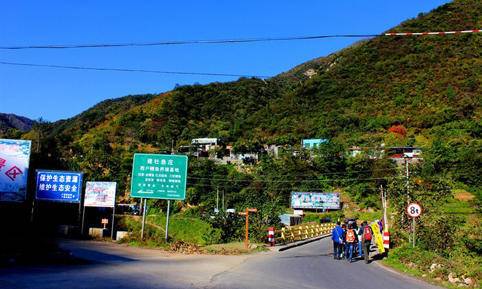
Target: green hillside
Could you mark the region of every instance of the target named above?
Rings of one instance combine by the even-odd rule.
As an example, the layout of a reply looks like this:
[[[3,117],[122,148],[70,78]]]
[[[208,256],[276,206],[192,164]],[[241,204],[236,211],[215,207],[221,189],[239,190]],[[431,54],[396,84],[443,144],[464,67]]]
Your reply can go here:
[[[219,137],[239,150],[256,150],[261,144],[298,144],[302,138],[325,137],[345,147],[353,145],[377,146],[383,143],[387,145],[413,145],[441,153],[433,167],[436,172],[449,175],[455,180],[472,186],[480,184],[479,164],[480,160],[481,106],[480,73],[481,67],[480,50],[482,39],[478,34],[412,37],[379,37],[359,43],[334,54],[308,62],[276,77],[266,80],[244,78],[234,82],[183,86],[162,95],[131,96],[103,102],[72,119],[44,125],[42,134],[50,138],[50,147],[55,144],[60,158],[69,160],[69,165],[91,172],[103,167],[100,176],[104,178],[119,177],[111,161],[101,157],[107,152],[110,158],[128,156],[137,150],[155,151],[170,150],[172,142],[177,146],[189,143],[190,139],[197,137]],[[482,26],[482,4],[478,1],[455,1],[426,14],[405,22],[389,31],[424,31],[463,30]],[[408,129],[407,138],[396,138],[386,132],[393,122],[400,122]],[[310,79],[303,73],[310,69],[317,73]],[[83,160],[74,159],[82,154]],[[25,137],[35,138],[34,133]]]
[[[426,273],[435,257],[447,269],[480,280],[481,244],[482,159],[481,58],[482,36],[478,34],[467,34],[423,36],[382,36],[360,42],[336,53],[310,61],[270,79],[242,78],[233,82],[183,86],[162,94],[131,96],[102,102],[74,118],[53,123],[39,123],[21,137],[34,140],[30,170],[42,168],[78,170],[84,172],[86,180],[116,180],[121,202],[128,198],[132,158],[135,152],[165,152],[190,143],[192,138],[209,137],[219,138],[239,152],[257,152],[266,144],[284,145],[293,151],[281,152],[278,158],[264,155],[255,166],[217,165],[212,161],[190,157],[187,197],[184,202],[175,202],[172,207],[175,218],[181,220],[193,218],[202,220],[196,241],[206,232],[211,232],[213,239],[203,243],[239,241],[242,237],[242,219],[218,215],[211,217],[218,192],[222,193],[225,207],[243,210],[247,207],[257,207],[259,212],[251,218],[251,236],[262,241],[268,225],[278,225],[277,216],[287,210],[291,191],[340,191],[345,205],[345,210],[324,215],[335,219],[343,216],[370,218],[380,215],[380,185],[389,192],[391,241],[399,247],[393,256],[400,256],[392,265],[415,264],[422,274],[444,278],[446,271]],[[474,29],[482,27],[482,2],[474,0],[452,2],[401,24],[388,31],[418,32]],[[372,158],[367,155],[349,157],[347,151],[352,146],[373,147],[414,146],[422,148],[423,161],[411,165],[407,191],[405,171],[386,158]],[[409,223],[404,212],[407,199],[423,204],[424,215],[418,220],[419,239],[416,251],[407,245]],[[325,138],[330,141],[313,153],[300,148],[300,141],[305,138]],[[19,131],[0,131],[0,137],[20,137]],[[153,202],[149,203],[163,213],[165,201]]]

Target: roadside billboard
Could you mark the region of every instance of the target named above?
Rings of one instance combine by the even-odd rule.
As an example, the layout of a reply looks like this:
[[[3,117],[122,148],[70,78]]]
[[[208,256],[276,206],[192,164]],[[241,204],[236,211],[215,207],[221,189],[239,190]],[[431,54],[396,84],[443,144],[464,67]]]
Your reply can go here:
[[[291,192],[291,208],[298,209],[340,209],[340,200],[339,193],[333,192],[323,192],[325,193],[317,192]]]
[[[131,183],[131,197],[136,198],[149,198],[175,200],[184,200],[186,193],[187,164],[189,159],[184,155],[145,154],[137,153],[134,154]]]
[[[54,201],[63,202],[78,203],[80,202],[82,187],[82,178],[83,174],[79,172],[61,171],[37,170],[36,173],[36,199],[39,200]]]
[[[27,140],[0,139],[0,201],[13,202],[23,202],[26,198],[28,173],[31,145],[31,141]]]
[[[84,200],[84,206],[89,207],[115,207],[116,186],[116,182],[101,182],[87,181],[86,186]]]

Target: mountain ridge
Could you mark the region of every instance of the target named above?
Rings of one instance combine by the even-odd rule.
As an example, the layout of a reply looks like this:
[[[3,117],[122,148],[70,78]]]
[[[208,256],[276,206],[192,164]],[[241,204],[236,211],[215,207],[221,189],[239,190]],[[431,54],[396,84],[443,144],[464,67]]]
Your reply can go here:
[[[10,129],[15,129],[22,132],[26,132],[26,131],[30,130],[35,123],[35,121],[23,116],[19,116],[15,114],[7,113],[0,113],[0,132],[5,133]]]
[[[169,151],[173,143],[176,147],[188,144],[193,137],[219,137],[239,151],[256,151],[264,144],[299,145],[301,138],[327,138],[344,146],[413,145],[429,149],[440,141],[452,155],[448,161],[453,167],[449,169],[454,171],[468,161],[465,152],[476,153],[480,144],[481,125],[480,50],[482,43],[480,35],[455,35],[410,37],[396,36],[381,36],[363,41],[334,53],[299,65],[288,71],[270,79],[242,78],[232,82],[182,86],[162,94],[134,96],[103,102],[70,119],[46,125],[44,130],[55,142],[63,159],[71,161],[66,165],[86,170],[92,174],[98,174],[94,168],[110,166],[114,161],[99,157],[105,149],[112,159],[116,157],[125,161],[125,167],[103,172],[102,177],[115,176],[125,179],[132,151]],[[478,1],[468,0],[449,3],[388,30],[414,32],[473,29],[482,26],[482,4]],[[407,136],[401,140],[386,131],[394,123],[402,123],[407,129]],[[77,161],[79,156],[83,156],[83,161]],[[314,73],[306,75],[311,68]]]

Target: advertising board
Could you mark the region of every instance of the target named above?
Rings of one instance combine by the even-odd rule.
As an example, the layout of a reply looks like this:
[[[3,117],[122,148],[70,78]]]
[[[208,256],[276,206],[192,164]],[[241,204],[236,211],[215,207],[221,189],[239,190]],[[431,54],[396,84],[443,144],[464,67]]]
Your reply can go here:
[[[86,184],[84,200],[84,206],[89,207],[114,207],[115,205],[116,186],[116,182],[101,182],[87,181]]]
[[[291,192],[291,208],[296,209],[340,209],[340,200],[339,193],[333,192]]]
[[[184,200],[186,193],[187,161],[187,156],[181,155],[146,154],[136,153],[134,156],[131,183],[131,197],[138,198],[149,198],[175,200]]]
[[[82,178],[83,174],[79,172],[61,171],[37,170],[36,173],[36,199],[39,200],[66,202],[76,203],[80,202],[82,183]]]
[[[31,141],[27,140],[0,139],[0,201],[13,202],[23,202],[26,198],[28,173],[31,145]]]

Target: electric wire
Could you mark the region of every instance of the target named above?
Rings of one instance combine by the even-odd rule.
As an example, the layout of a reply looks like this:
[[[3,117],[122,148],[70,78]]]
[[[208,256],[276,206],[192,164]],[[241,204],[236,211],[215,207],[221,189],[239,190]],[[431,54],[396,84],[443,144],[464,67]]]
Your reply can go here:
[[[24,63],[4,61],[0,61],[1,66],[2,65],[33,67],[60,69],[81,70],[104,71],[125,72],[148,73],[156,74],[175,75],[186,75],[209,76],[234,77],[260,78],[262,79],[271,77],[272,76],[239,74],[223,73],[198,72],[176,71],[153,70],[143,69],[114,68],[98,67],[76,66],[45,64]]]
[[[234,44],[245,43],[268,42],[290,41],[311,40],[315,40],[331,38],[366,38],[380,36],[384,34],[334,34],[330,35],[297,36],[281,37],[272,37],[250,38],[217,39],[191,40],[174,40],[151,42],[112,43],[72,44],[56,44],[36,45],[14,46],[0,46],[0,49],[5,50],[43,49],[68,49],[91,48],[108,48],[131,47],[161,46],[182,45],[213,44]]]
[[[291,41],[312,40],[316,40],[334,38],[368,38],[382,36],[394,37],[397,36],[435,36],[465,34],[469,33],[473,34],[481,32],[480,29],[469,29],[471,30],[449,31],[436,31],[414,32],[391,32],[375,34],[337,34],[315,35],[288,36],[286,37],[270,37],[248,38],[216,39],[186,40],[173,40],[149,42],[108,43],[74,44],[57,44],[35,45],[0,46],[0,50],[13,50],[36,49],[72,49],[95,48],[108,48],[131,47],[165,46],[178,45],[220,44],[232,44],[247,43],[268,42]]]

